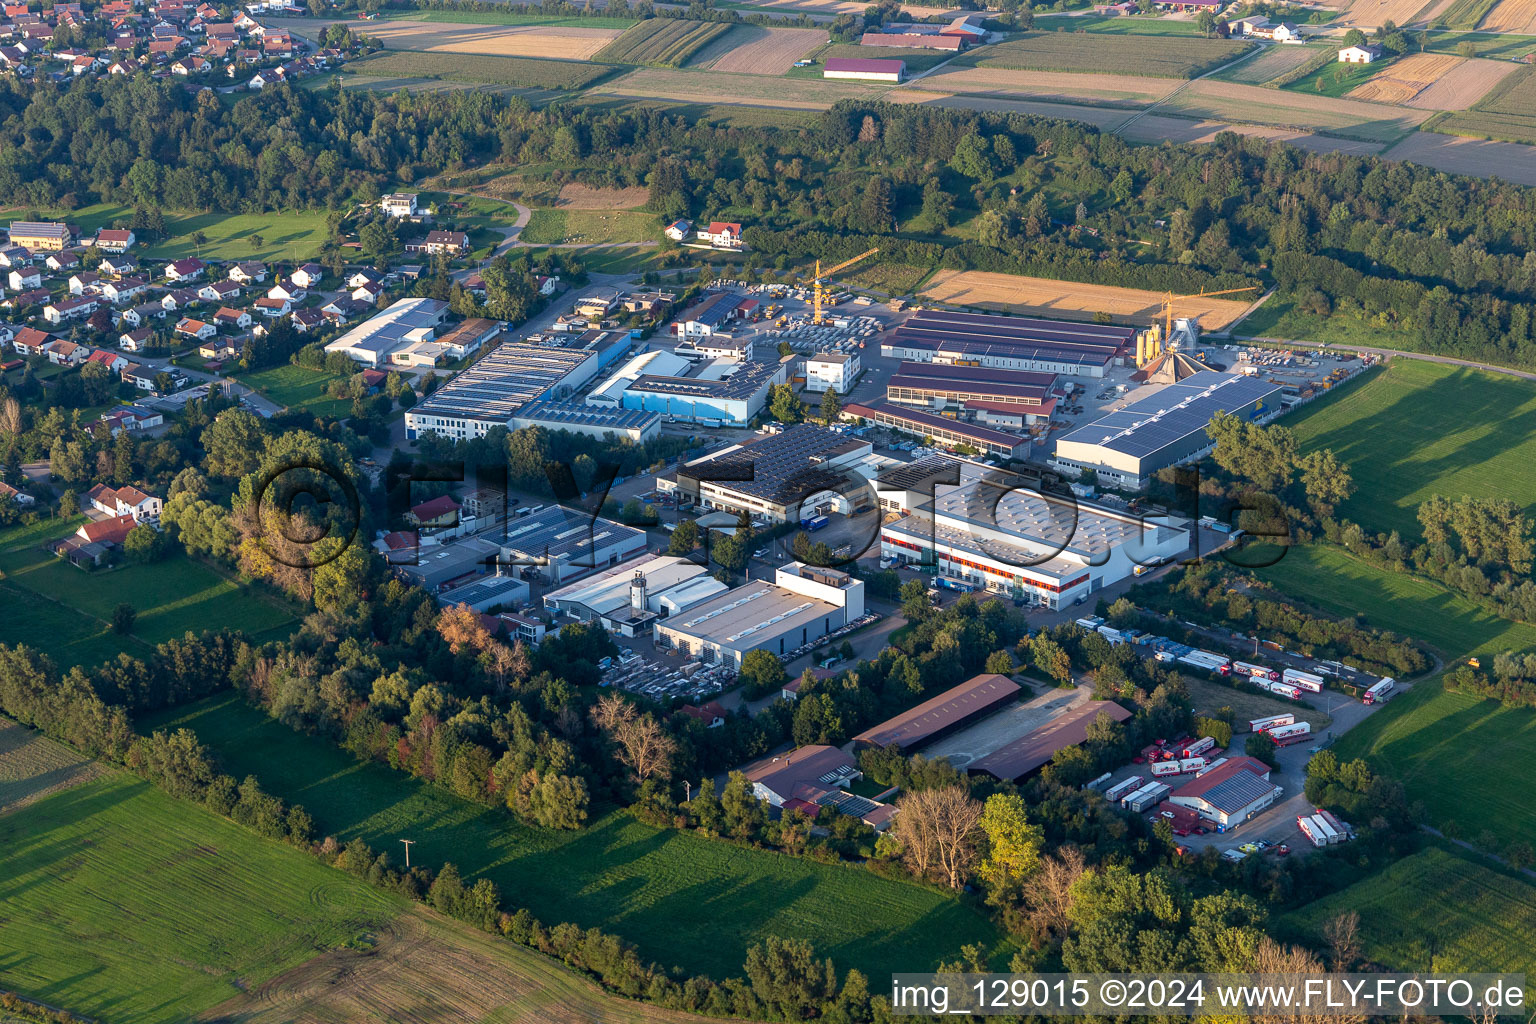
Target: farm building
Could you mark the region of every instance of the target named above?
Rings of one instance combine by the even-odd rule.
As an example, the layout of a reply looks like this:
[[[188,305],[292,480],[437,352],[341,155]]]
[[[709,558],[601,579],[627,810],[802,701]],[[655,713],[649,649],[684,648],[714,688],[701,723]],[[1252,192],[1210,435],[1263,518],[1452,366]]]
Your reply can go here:
[[[881,526],[881,555],[898,563],[937,564],[939,574],[982,590],[1030,598],[1051,608],[1065,607],[1131,575],[1137,565],[1183,554],[1189,543],[1188,531],[1163,522],[1030,489],[1031,480],[967,461],[932,459],[889,470],[876,479],[882,509],[900,516]]]
[[[1211,446],[1205,427],[1218,410],[1254,421],[1265,421],[1281,411],[1281,386],[1253,377],[1206,370],[1192,374],[1178,383],[1146,388],[1155,392],[1058,438],[1050,465],[1072,475],[1093,468],[1101,482],[1134,490],[1144,485],[1157,470],[1202,457]]]
[[[830,353],[822,352],[806,359],[806,391],[819,393],[831,390],[844,395],[851,390],[861,371],[860,361],[857,353]]]
[[[852,757],[830,745],[806,745],[782,755],[774,755],[744,768],[744,774],[753,785],[755,796],[773,806],[789,810],[799,810],[814,818],[822,806],[830,806],[845,814],[859,818],[876,829],[886,828],[895,812],[895,808],[848,793],[848,787],[863,776]]]
[[[786,366],[782,363],[721,361],[708,364],[696,377],[643,374],[625,390],[622,401],[625,409],[639,409],[660,413],[670,421],[695,422],[702,424],[743,426],[750,422],[764,406],[769,388],[786,380]]]
[[[752,581],[693,605],[685,611],[654,623],[653,638],[658,647],[677,649],[685,654],[739,669],[746,653],[758,648],[783,657],[864,615],[864,583],[840,571],[791,562],[776,569],[774,582]]]
[[[1175,806],[1188,808],[1200,816],[1223,827],[1230,827],[1247,821],[1277,801],[1284,791],[1269,781],[1270,769],[1261,762],[1246,756],[1230,757],[1222,764],[1176,790],[1168,799]]]
[[[1116,722],[1125,722],[1132,717],[1131,713],[1113,701],[1090,700],[1069,710],[1042,726],[989,753],[966,766],[969,775],[989,775],[1001,781],[1022,781],[1048,763],[1058,751],[1085,742],[1089,725],[1103,714]]]
[[[967,365],[1101,378],[1109,366],[1125,358],[1138,333],[1135,327],[1055,321],[1036,318],[928,310],[915,314],[881,341],[882,356],[918,362]]]
[[[652,556],[643,554],[594,576],[546,593],[543,598],[544,608],[553,613],[562,613],[582,621],[599,621],[608,631],[631,637],[655,620],[680,613],[725,591],[727,586],[709,575],[706,568],[687,558],[675,556]]]
[[[658,476],[658,490],[677,492],[680,501],[733,513],[746,512],[774,523],[799,520],[803,510],[826,504],[843,513],[852,511],[849,500],[856,496],[848,482],[858,479],[856,471],[872,454],[872,444],[804,422],[776,434],[762,435],[680,465],[671,480]]]
[[[863,35],[859,43],[864,46],[908,48],[922,48],[954,52],[958,53],[964,48],[966,40],[960,36],[932,34],[909,34],[886,32],[868,32]]]
[[[1373,44],[1344,47],[1338,51],[1338,62],[1360,64],[1370,64],[1382,56],[1383,50],[1381,46]]]
[[[1023,414],[1026,423],[1049,418],[1054,409],[1055,399],[1050,395],[1057,379],[1054,373],[992,369],[971,366],[903,361],[887,384],[887,398],[890,402],[951,414],[957,411],[998,407]]]
[[[952,733],[1014,702],[1022,688],[1007,676],[993,673],[978,675],[903,713],[867,729],[854,737],[855,748],[898,746],[905,752]]]
[[[52,222],[36,222],[16,221],[11,224],[8,230],[8,236],[11,243],[35,251],[58,251],[67,247],[72,239],[72,233],[67,224]]]
[[[1021,458],[1027,455],[1031,442],[1029,438],[988,427],[926,412],[882,403],[870,405],[851,403],[842,407],[842,418],[871,422],[920,437],[930,438],[949,449],[969,448],[1003,459]]]
[[[1227,5],[1227,0],[1159,0],[1155,5],[1159,10],[1189,13],[1198,13],[1202,11],[1208,11],[1214,14],[1218,13]]]
[[[905,79],[905,63],[902,59],[828,58],[824,66],[823,77],[827,79],[855,79],[899,83]]]
[[[970,13],[956,17],[940,31],[943,35],[956,35],[973,42],[983,41],[987,35],[986,29],[982,27],[981,21],[984,15],[976,13]]]

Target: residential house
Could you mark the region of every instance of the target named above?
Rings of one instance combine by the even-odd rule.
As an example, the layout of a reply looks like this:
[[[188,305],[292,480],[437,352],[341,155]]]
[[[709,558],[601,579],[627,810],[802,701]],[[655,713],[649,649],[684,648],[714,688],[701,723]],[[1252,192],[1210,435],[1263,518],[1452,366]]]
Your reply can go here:
[[[80,296],[90,292],[98,291],[102,278],[98,273],[90,271],[83,271],[78,273],[71,275],[67,282],[68,290],[71,295]]]
[[[43,318],[53,324],[58,325],[68,320],[85,318],[95,312],[99,305],[99,299],[92,297],[78,297],[51,302],[43,308]]]
[[[458,526],[460,519],[460,506],[451,495],[443,495],[413,507],[406,513],[405,518],[411,524],[420,527],[449,527]]]
[[[72,269],[80,264],[80,258],[76,253],[67,251],[49,253],[44,262],[47,268],[56,272]]]
[[[19,292],[5,300],[3,304],[18,310],[46,303],[51,299],[51,293],[45,288],[37,288]]]
[[[264,282],[267,275],[267,269],[263,262],[256,261],[246,261],[237,263],[229,270],[228,279],[246,285],[258,282]]]
[[[166,267],[165,276],[168,281],[177,282],[183,282],[192,280],[202,277],[207,266],[200,259],[188,258],[174,261]]]
[[[139,352],[149,345],[153,332],[151,328],[146,327],[121,333],[118,338],[119,347],[125,351],[134,352]]]
[[[52,341],[45,346],[43,350],[50,362],[56,365],[78,366],[84,363],[89,357],[92,351],[89,347],[62,339]]]
[[[113,410],[100,416],[101,421],[106,424],[112,437],[122,430],[143,430],[162,425],[164,421],[161,413],[142,406],[135,405]]]
[[[172,289],[161,298],[160,304],[165,311],[170,312],[178,311],[197,304],[200,300],[195,291],[191,289]]]
[[[1380,45],[1369,44],[1344,47],[1338,51],[1338,62],[1360,64],[1368,64],[1380,59],[1383,53],[1383,49]]]
[[[692,221],[685,219],[679,219],[666,226],[664,231],[665,236],[674,241],[681,242],[688,238],[692,230]]]
[[[26,249],[16,244],[6,243],[0,246],[0,268],[12,269],[32,264],[32,254]]]
[[[189,337],[199,340],[206,340],[213,337],[217,334],[217,328],[212,324],[186,317],[179,320],[175,326],[175,334]]]
[[[264,297],[257,300],[253,305],[262,315],[271,318],[276,318],[290,313],[292,309],[292,302],[285,298]]]
[[[228,328],[241,329],[249,327],[253,322],[249,313],[243,310],[227,307],[222,307],[213,315],[213,321],[219,328]]]
[[[382,275],[370,269],[363,269],[352,272],[346,279],[346,286],[351,290],[366,284],[377,284],[383,281]]]
[[[110,302],[114,304],[122,304],[147,293],[148,284],[144,279],[135,277],[125,277],[119,280],[101,282],[99,286],[100,294]]]
[[[31,506],[35,504],[35,498],[0,480],[0,499],[8,498],[19,506]]]
[[[43,354],[45,348],[55,340],[51,335],[31,327],[25,327],[16,333],[11,342],[12,348],[19,354],[25,356],[35,356]]]
[[[36,267],[20,267],[11,270],[8,276],[8,283],[11,290],[18,292],[40,288],[42,283],[42,275]]]
[[[114,489],[104,484],[98,484],[85,494],[90,506],[113,516],[128,516],[137,521],[159,517],[163,508],[163,502],[161,498],[146,493],[132,485]]]
[[[372,304],[377,303],[385,290],[381,283],[371,283],[357,286],[351,293],[351,298],[357,301]]]
[[[95,245],[98,250],[111,254],[123,254],[136,243],[135,233],[129,229],[103,229],[97,233]]]
[[[154,319],[164,320],[167,312],[159,302],[151,301],[133,307],[122,312],[119,319],[133,327],[142,327],[147,325]]]
[[[129,364],[129,360],[119,354],[111,352],[105,349],[99,349],[92,352],[86,361],[98,363],[107,368],[109,372],[116,374],[120,373],[121,369]]]
[[[324,276],[324,269],[317,263],[306,263],[293,272],[290,279],[294,285],[307,290],[318,287]]]
[[[414,217],[417,212],[417,194],[403,193],[398,193],[385,196],[380,200],[380,208],[388,217]]]
[[[707,728],[714,728],[724,726],[726,717],[726,709],[718,701],[710,701],[701,707],[690,704],[684,705],[678,709],[678,713],[701,723]]]
[[[341,296],[327,303],[318,311],[333,322],[342,324],[346,323],[353,317],[369,312],[371,308],[368,304],[354,299],[349,296]]]
[[[98,273],[104,276],[120,277],[137,273],[138,267],[134,260],[124,255],[106,256],[101,260],[96,269]]]
[[[241,339],[223,338],[215,337],[201,343],[198,348],[198,353],[201,357],[211,360],[235,359],[239,358],[243,350],[244,344]]]
[[[437,229],[428,233],[423,241],[407,243],[405,247],[406,251],[416,251],[435,254],[461,255],[469,250],[469,241],[466,232]]]
[[[696,233],[699,239],[708,242],[711,246],[719,248],[740,248],[742,244],[741,240],[742,230],[741,224],[732,222],[711,222],[706,229],[701,229]]]
[[[199,298],[211,302],[226,303],[238,298],[241,293],[241,286],[236,282],[228,280],[207,283],[197,291]]]
[[[300,309],[293,312],[290,318],[296,330],[301,333],[307,333],[311,330],[317,328],[327,322],[327,318],[320,311],[312,309]]]
[[[279,277],[267,292],[267,298],[287,299],[293,302],[298,302],[303,300],[307,294],[307,290],[299,285],[290,278]]]

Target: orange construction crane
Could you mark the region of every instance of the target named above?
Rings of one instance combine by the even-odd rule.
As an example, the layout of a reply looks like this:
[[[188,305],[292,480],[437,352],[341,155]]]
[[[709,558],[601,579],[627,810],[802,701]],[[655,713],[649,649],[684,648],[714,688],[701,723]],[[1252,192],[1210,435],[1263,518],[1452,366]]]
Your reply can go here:
[[[1229,289],[1211,292],[1202,291],[1194,294],[1175,296],[1170,290],[1166,295],[1163,302],[1165,323],[1163,344],[1171,340],[1171,329],[1174,303],[1188,299],[1218,296],[1258,290],[1258,285],[1244,288]]]
[[[813,314],[812,323],[819,325],[823,323],[823,317],[822,310],[824,299],[823,277],[837,272],[878,253],[879,248],[874,248],[823,271],[820,260],[816,259],[813,292]]]

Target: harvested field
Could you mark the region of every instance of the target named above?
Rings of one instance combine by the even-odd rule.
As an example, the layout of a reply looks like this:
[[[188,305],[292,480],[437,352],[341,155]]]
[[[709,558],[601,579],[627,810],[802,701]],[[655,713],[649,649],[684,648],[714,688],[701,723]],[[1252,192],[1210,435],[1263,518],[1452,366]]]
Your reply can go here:
[[[652,65],[666,67],[680,67],[707,45],[730,32],[731,26],[723,23],[690,21],[682,19],[651,19],[637,24],[594,54],[596,59],[620,63]]]
[[[884,84],[763,77],[699,70],[645,68],[638,69],[595,88],[591,94],[669,100],[687,103],[738,104],[754,106],[823,110],[842,99],[872,99],[890,91],[891,87]]]
[[[389,49],[441,53],[457,53],[582,60],[588,59],[623,33],[621,29],[553,26],[543,25],[511,26],[451,24],[416,21],[379,21],[369,25],[366,34],[379,40]]]
[[[1095,313],[1106,312],[1121,321],[1147,322],[1157,317],[1163,296],[1152,291],[977,271],[939,270],[922,291],[923,297],[936,301],[1001,311],[1089,320]],[[1188,300],[1180,306],[1180,316],[1197,315],[1205,330],[1218,330],[1235,320],[1250,303],[1210,298],[1202,301]]]
[[[764,0],[762,6],[772,8],[824,14],[839,14],[846,13],[862,16],[868,9],[869,4],[851,0]],[[901,9],[905,14],[919,19],[937,15],[941,17],[952,18],[956,16],[956,9],[949,8],[902,4]],[[750,3],[755,0],[746,0]]]
[[[820,29],[772,28],[750,25],[738,25],[695,55],[692,65],[717,71],[769,75],[782,75],[807,54],[830,41],[828,32]]]
[[[101,765],[9,719],[0,717],[0,814],[11,812],[50,795],[94,779],[105,772]]]
[[[1513,62],[1482,59],[1463,60],[1408,101],[1408,105],[1422,109],[1451,111],[1469,109],[1518,68]]]
[[[991,67],[958,67],[950,66],[922,79],[921,88],[925,91],[1027,97],[1051,101],[1090,101],[1122,106],[1141,107],[1162,99],[1179,86],[1177,80],[1168,78],[1125,76],[1110,74],[1077,74],[1006,69]]]
[[[1167,101],[1168,108],[1215,120],[1229,120],[1292,128],[1304,131],[1322,129],[1372,142],[1395,142],[1429,118],[1429,112],[1350,100],[1215,81],[1196,81]]]
[[[1344,29],[1359,28],[1368,32],[1389,21],[1401,27],[1406,27],[1420,20],[1420,13],[1428,8],[1434,0],[1356,0],[1330,25]]]
[[[1192,78],[1237,58],[1254,44],[1227,40],[1172,36],[1160,37],[1153,46],[1143,37],[1124,35],[1035,32],[998,44],[980,47],[955,59],[956,66],[1066,72],[1113,73],[1174,78]]]
[[[597,188],[576,183],[567,183],[561,187],[554,205],[562,208],[574,210],[629,210],[644,205],[648,199],[648,190],[640,186],[624,188]]]
[[[1536,0],[1499,0],[1476,27],[1481,31],[1536,34]]]
[[[1513,143],[1536,143],[1536,68],[1525,67],[1518,70],[1503,80],[1470,110],[1455,112],[1444,118],[1437,118],[1433,125],[1434,131]],[[1523,177],[1511,176],[1510,181],[1523,181]],[[1503,171],[1480,172],[1497,173],[1502,177],[1507,176]]]
[[[1286,45],[1268,47],[1265,52],[1240,64],[1231,70],[1222,72],[1220,76],[1223,80],[1252,85],[1263,85],[1305,64],[1316,56],[1317,51],[1309,46]]]
[[[1499,178],[1515,183],[1536,186],[1536,153],[1530,145],[1459,137],[1428,132],[1416,132],[1383,154],[1390,159],[1414,162],[1447,172]]]
[[[611,67],[587,63],[517,57],[401,51],[387,51],[348,63],[342,74],[366,76],[370,79],[433,79],[502,85],[526,88],[574,89],[588,85],[612,71]]]
[[[642,1024],[679,1024],[702,1019],[605,994],[596,985],[544,957],[416,906],[373,933],[367,942],[329,950],[207,1011],[198,1019],[256,1024],[318,1024],[333,1021],[387,1020],[415,1023],[494,1020],[506,1024],[582,1024],[597,1020]]]
[[[955,109],[963,109],[992,112],[1018,113],[1080,121],[1103,129],[1112,130],[1124,122],[1128,115],[1127,110],[1103,106],[1088,106],[1025,101],[991,97],[964,95],[951,95],[913,89],[898,89],[881,98],[889,102],[930,104]]]
[[[1233,132],[1240,135],[1291,142],[1306,137],[1306,133],[1289,129],[1251,125],[1234,125],[1219,121],[1193,119],[1153,113],[1135,119],[1117,133],[1131,141],[1155,143],[1165,140],[1176,143],[1210,143],[1222,132]]]
[[[1462,62],[1462,58],[1440,54],[1419,53],[1398,59],[1347,94],[1347,98],[1394,104],[1405,103],[1439,80]]]

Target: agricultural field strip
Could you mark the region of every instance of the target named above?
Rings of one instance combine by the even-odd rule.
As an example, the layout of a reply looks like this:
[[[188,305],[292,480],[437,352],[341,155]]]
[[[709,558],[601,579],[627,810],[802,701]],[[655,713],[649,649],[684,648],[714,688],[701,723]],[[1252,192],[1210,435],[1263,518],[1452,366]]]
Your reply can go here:
[[[575,89],[588,85],[612,73],[613,66],[593,63],[528,57],[509,57],[478,54],[455,54],[397,50],[387,51],[352,62],[344,67],[343,74],[368,76],[372,78],[418,78],[496,84],[526,88]]]
[[[1468,59],[1454,67],[1438,80],[1428,85],[1408,102],[1409,106],[1430,110],[1463,111],[1474,106],[1502,84],[1504,80],[1519,68],[1513,62],[1483,59]]]
[[[829,35],[826,30],[799,28],[769,28],[741,25],[713,42],[694,55],[692,65],[720,72],[780,75],[786,72],[799,60],[815,49],[828,43]]]
[[[1140,106],[1165,98],[1179,87],[1178,79],[1107,74],[1053,72],[950,65],[919,80],[916,87],[922,91],[986,95],[1097,100]]]
[[[698,22],[681,19],[652,19],[635,25],[594,54],[595,59],[618,63],[678,67],[686,63],[693,55],[716,39],[730,33],[732,26],[725,23]]]
[[[1154,46],[1149,46],[1145,37],[1101,34],[1039,33],[979,48],[955,58],[954,65],[1024,70],[1102,73],[1108,71],[1136,75],[1188,79],[1226,63],[1250,49],[1252,44],[1175,36],[1159,37]]]
[[[597,84],[588,94],[660,99],[691,103],[738,104],[817,110],[826,109],[840,99],[873,99],[891,91],[890,85],[860,82],[787,79],[688,69],[639,68],[622,76]]]
[[[1476,27],[1485,31],[1536,34],[1536,0],[1498,0]]]
[[[389,49],[422,52],[451,53],[586,60],[623,34],[623,30],[608,28],[584,28],[540,25],[514,26],[450,25],[434,22],[382,21],[369,27],[368,34],[378,39]]]
[[[1409,101],[1462,63],[1463,58],[1442,54],[1419,53],[1399,58],[1347,94],[1349,99],[1373,101],[1396,105]]]
[[[0,717],[0,815],[17,810],[53,794],[89,781],[99,776],[104,770],[99,764],[58,743],[5,717]]]
[[[1291,128],[1333,130],[1375,141],[1396,141],[1429,118],[1431,112],[1342,99],[1337,99],[1211,80],[1194,81],[1165,102],[1169,108],[1215,119],[1262,123]]]
[[[1410,135],[1385,153],[1389,159],[1415,162],[1447,172],[1487,177],[1494,176],[1520,184],[1536,187],[1536,162],[1533,158],[1530,145],[1515,142],[1497,141],[1439,133],[1451,131],[1450,122],[1440,122],[1434,125],[1435,131],[1420,131]],[[1536,123],[1530,128],[1529,141],[1536,144]]]
[[[1141,321],[1156,317],[1162,298],[1159,292],[978,271],[939,270],[922,291],[923,298],[958,305],[1003,309],[1014,312],[1082,318],[1100,312],[1107,312],[1117,317]],[[1204,328],[1215,331],[1232,322],[1249,306],[1248,302],[1212,299],[1180,308],[1180,315],[1198,315]]]

